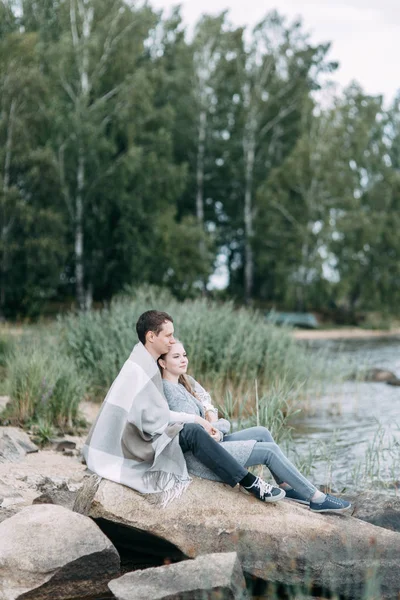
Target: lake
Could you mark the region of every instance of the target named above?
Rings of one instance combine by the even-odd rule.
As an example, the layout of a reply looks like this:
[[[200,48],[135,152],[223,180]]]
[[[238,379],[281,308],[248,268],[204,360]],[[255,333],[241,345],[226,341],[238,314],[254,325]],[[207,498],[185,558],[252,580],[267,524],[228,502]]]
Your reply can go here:
[[[311,400],[311,409],[308,414],[304,413],[294,424],[292,447],[297,453],[296,461],[311,480],[318,485],[332,484],[333,488],[339,491],[345,488],[355,490],[386,485],[395,490],[400,479],[400,388],[381,383],[346,381],[328,385],[320,397]],[[400,377],[400,337],[345,340],[323,340],[303,342],[315,353],[326,352],[328,369],[330,360],[340,359],[344,365],[366,365],[390,370]]]

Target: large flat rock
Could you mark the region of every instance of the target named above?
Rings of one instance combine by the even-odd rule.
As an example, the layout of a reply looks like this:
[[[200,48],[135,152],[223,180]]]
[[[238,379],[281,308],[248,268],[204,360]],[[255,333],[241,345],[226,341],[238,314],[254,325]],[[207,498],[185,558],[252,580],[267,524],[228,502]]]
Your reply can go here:
[[[92,520],[60,506],[50,505],[38,505],[24,508],[17,514],[0,523],[0,600],[59,600],[76,598],[80,600],[88,596],[107,591],[107,582],[119,572],[119,556],[113,545]]]
[[[175,564],[135,571],[110,582],[109,587],[117,600],[142,600],[146,599],[157,600],[244,600],[248,598],[244,576],[236,553],[216,553],[197,557],[193,560],[187,560]]]
[[[183,496],[164,509],[153,506],[145,497],[124,486],[103,479],[96,490],[89,477],[78,494],[76,506],[94,518],[131,528],[133,544],[136,531],[149,533],[173,544],[188,557],[217,552],[237,552],[243,570],[261,579],[291,585],[315,586],[348,597],[361,597],[363,589],[370,584],[370,579],[378,572],[380,583],[380,598],[397,598],[400,592],[400,534],[380,528],[346,515],[315,514],[305,507],[286,500],[273,504],[266,504],[240,492],[238,487],[233,490],[227,486],[206,480],[195,479]],[[112,530],[108,529],[108,535],[112,538]]]

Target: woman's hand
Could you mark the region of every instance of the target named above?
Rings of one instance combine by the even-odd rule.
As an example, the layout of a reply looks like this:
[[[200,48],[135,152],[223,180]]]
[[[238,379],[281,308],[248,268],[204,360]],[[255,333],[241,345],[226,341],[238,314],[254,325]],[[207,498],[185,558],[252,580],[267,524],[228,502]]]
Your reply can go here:
[[[221,432],[217,429],[213,428],[213,432],[210,434],[213,439],[218,442],[220,442],[222,439]]]
[[[213,410],[208,410],[205,415],[205,419],[211,423],[218,421],[216,412]]]
[[[199,424],[212,436],[212,435],[215,430],[209,422],[209,421],[206,420],[199,416],[196,416],[195,418],[195,422]]]

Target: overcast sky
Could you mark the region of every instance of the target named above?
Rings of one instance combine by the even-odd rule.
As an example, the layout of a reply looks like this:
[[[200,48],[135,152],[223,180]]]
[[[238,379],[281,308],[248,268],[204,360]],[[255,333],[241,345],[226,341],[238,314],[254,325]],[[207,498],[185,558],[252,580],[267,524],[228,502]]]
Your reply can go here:
[[[150,4],[158,9],[164,9],[168,12],[173,5],[181,4],[184,21],[189,25],[193,25],[202,13],[217,14],[229,8],[230,20],[237,25],[253,25],[264,17],[267,12],[276,8],[291,20],[295,17],[301,15],[306,30],[310,32],[313,42],[332,41],[332,47],[329,58],[339,62],[340,66],[333,78],[343,87],[353,79],[357,80],[368,94],[384,94],[386,102],[390,102],[400,87],[400,0],[350,0],[346,2],[329,0],[300,1],[280,0],[279,4],[270,0],[183,0],[179,2],[172,0],[150,0]]]

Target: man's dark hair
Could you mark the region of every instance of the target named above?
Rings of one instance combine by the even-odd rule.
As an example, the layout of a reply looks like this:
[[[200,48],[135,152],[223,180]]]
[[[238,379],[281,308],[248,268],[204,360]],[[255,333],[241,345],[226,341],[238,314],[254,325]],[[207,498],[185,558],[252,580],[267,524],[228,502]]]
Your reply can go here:
[[[171,316],[165,312],[162,312],[154,310],[150,310],[143,313],[139,318],[136,324],[136,329],[139,340],[145,345],[146,339],[146,333],[150,331],[154,332],[157,336],[161,332],[163,324],[167,321],[174,322]]]

